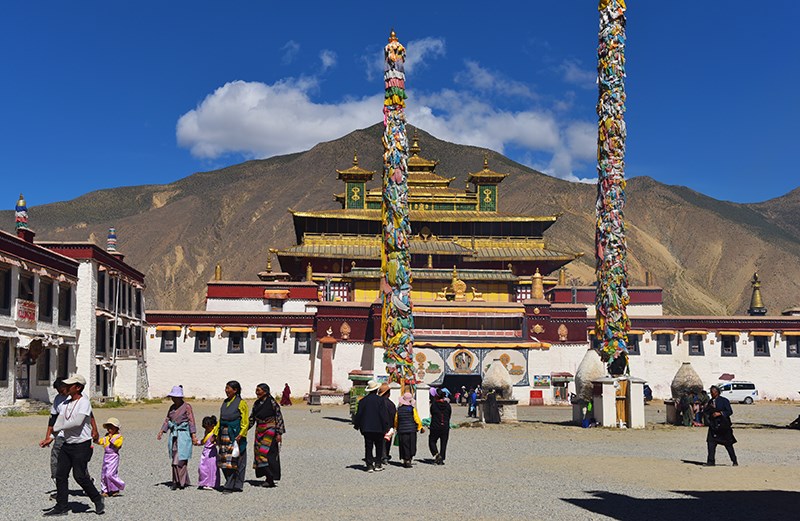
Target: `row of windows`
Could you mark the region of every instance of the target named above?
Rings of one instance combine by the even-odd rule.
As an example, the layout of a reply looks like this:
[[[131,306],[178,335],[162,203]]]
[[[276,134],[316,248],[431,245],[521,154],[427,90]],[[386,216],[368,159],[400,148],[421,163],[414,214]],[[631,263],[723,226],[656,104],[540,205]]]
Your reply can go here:
[[[737,357],[737,340],[736,336],[722,335],[720,355],[724,357]],[[693,356],[705,356],[703,335],[687,335],[688,345],[688,355]],[[656,343],[656,354],[667,355],[672,355],[672,335],[668,334],[654,335]],[[761,357],[770,357],[769,337],[754,337],[754,356]],[[786,357],[800,357],[800,336],[787,337]],[[640,355],[640,335],[630,334],[628,338],[628,350],[630,355]],[[593,338],[593,345],[598,348],[598,341]]]
[[[278,334],[274,332],[265,332],[261,334],[260,353],[277,353],[278,338]],[[230,332],[228,335],[228,343],[227,352],[233,354],[244,353],[244,345],[245,333],[241,332]],[[211,332],[196,332],[194,340],[194,352],[203,353],[211,353]],[[177,331],[163,331],[161,341],[161,352],[165,352],[172,353],[177,352]],[[295,337],[294,354],[309,354],[311,333],[296,333]]]
[[[142,290],[133,286],[117,277],[111,277],[104,271],[98,271],[97,296],[97,307],[114,312],[117,311],[122,314],[134,315],[138,317],[142,317]]]
[[[53,323],[54,293],[58,287],[58,295],[59,325],[67,326],[71,325],[72,305],[72,287],[68,284],[55,284],[53,280],[48,278],[39,278],[38,311],[37,319],[42,322]],[[0,266],[0,313],[7,316],[11,315],[12,299],[12,269],[7,266]],[[36,301],[36,277],[29,273],[20,273],[17,286],[17,298],[34,302]]]
[[[101,317],[96,317],[96,355],[104,355],[111,346],[109,340],[116,336],[116,343],[114,344],[118,350],[133,350],[142,348],[142,342],[143,328],[136,326],[119,326],[114,331],[114,321]]]

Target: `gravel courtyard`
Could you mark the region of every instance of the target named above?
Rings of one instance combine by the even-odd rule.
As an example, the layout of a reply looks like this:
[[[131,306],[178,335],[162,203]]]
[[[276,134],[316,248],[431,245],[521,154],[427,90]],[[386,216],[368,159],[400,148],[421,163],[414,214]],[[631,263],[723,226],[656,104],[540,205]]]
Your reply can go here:
[[[789,404],[734,405],[734,423],[740,467],[731,467],[723,447],[718,448],[717,468],[704,468],[706,429],[663,426],[663,404],[647,405],[648,429],[642,430],[583,429],[567,425],[572,413],[566,407],[520,407],[520,424],[512,426],[463,427],[451,432],[446,466],[428,465],[427,433],[419,437],[417,463],[411,470],[391,465],[382,473],[363,472],[363,438],[350,426],[347,407],[313,409],[299,404],[284,409],[287,428],[282,451],[283,479],[274,490],[247,485],[243,494],[224,495],[194,488],[172,492],[168,486],[170,473],[165,444],[154,439],[169,404],[163,403],[94,410],[99,424],[111,415],[120,418],[124,437],[120,475],[128,485],[122,496],[106,499],[107,520],[268,519],[543,519],[670,519],[708,515],[730,519],[791,517],[800,501],[800,431],[782,428],[800,413],[800,406]],[[49,450],[37,447],[46,427],[46,416],[0,417],[0,470],[5,479],[0,519],[36,519],[54,503],[47,494],[54,488],[49,478]],[[71,518],[95,519],[92,503],[82,496],[70,496]],[[193,401],[196,419],[218,412],[219,402]],[[90,465],[91,475],[98,481],[102,455],[99,447]],[[454,407],[453,421],[467,421],[465,407]],[[190,463],[190,474],[196,482],[199,448]],[[71,479],[71,490],[79,489]]]

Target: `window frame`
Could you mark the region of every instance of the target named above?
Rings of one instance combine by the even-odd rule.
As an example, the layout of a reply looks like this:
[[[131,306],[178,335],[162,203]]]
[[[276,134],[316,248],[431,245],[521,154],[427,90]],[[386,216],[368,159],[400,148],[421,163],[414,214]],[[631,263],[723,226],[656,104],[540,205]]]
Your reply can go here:
[[[244,348],[245,332],[233,331],[228,333],[228,354],[244,354]],[[240,350],[234,350],[235,340],[238,338],[240,342]]]
[[[736,335],[722,335],[721,345],[720,350],[720,355],[723,357],[738,357],[737,350],[738,339]],[[731,351],[726,353],[726,339],[731,342]]]
[[[37,278],[32,273],[20,272],[18,279],[18,291],[17,298],[31,302],[36,302],[35,279]],[[23,285],[25,285],[25,293],[23,296]]]
[[[211,353],[211,332],[205,331],[195,331],[195,338],[194,353]],[[201,350],[200,345],[201,339],[204,339],[207,343],[207,348]]]
[[[688,349],[688,356],[704,356],[704,340],[703,335],[695,334],[690,334],[687,339]],[[697,347],[696,352],[693,352],[694,342],[697,342],[696,347]]]
[[[311,333],[303,333],[299,332],[295,334],[295,339],[294,354],[311,354]],[[304,338],[306,342],[305,350],[300,350],[301,338]]]
[[[671,334],[665,334],[659,334],[655,335],[656,339],[656,355],[671,355],[672,353]],[[662,350],[660,341],[664,337],[666,340],[665,349]]]
[[[274,332],[261,332],[261,348],[260,352],[266,354],[274,354],[278,352],[277,348],[278,344],[278,333]],[[269,337],[273,338],[272,340],[271,348],[268,348],[267,338]]]
[[[59,312],[58,325],[63,326],[71,326],[72,322],[72,313],[73,309],[72,296],[73,294],[71,285],[67,284],[59,284],[58,308]]]
[[[40,322],[53,323],[53,306],[54,300],[53,296],[55,284],[52,279],[46,278],[40,278],[39,283],[38,310],[37,315]],[[49,286],[49,292],[44,290]],[[43,298],[47,299],[43,304],[42,300]]]
[[[632,356],[639,356],[641,353],[640,342],[641,344],[641,335],[637,334],[628,334],[628,354]],[[632,338],[636,340],[632,342]]]
[[[769,337],[757,336],[753,338],[753,349],[754,357],[769,357],[771,356],[770,352]],[[759,352],[759,345],[763,341],[764,350]]]
[[[160,352],[165,353],[177,353],[177,331],[161,331],[161,343]],[[167,346],[167,343],[171,340],[166,337],[171,337],[172,344],[172,348],[170,350]]]
[[[59,378],[66,379],[69,374],[69,359],[70,347],[66,346],[57,349],[56,353],[57,353],[56,373],[56,377]]]
[[[105,271],[98,271],[97,288],[97,307],[101,308],[106,309],[106,290],[107,286],[106,282],[108,277]]]
[[[8,265],[0,265],[0,314],[8,316],[11,316],[12,298],[12,268]]]
[[[800,358],[800,336],[793,336],[795,335],[786,337],[786,358]],[[794,347],[794,352],[792,352],[792,347]]]
[[[37,384],[48,383],[49,385],[50,381],[51,357],[50,349],[44,348],[37,358],[36,363],[36,380]]]
[[[10,379],[9,375],[10,361],[9,363],[10,349],[10,340],[6,338],[0,338],[0,382],[2,382],[3,386],[7,386]]]

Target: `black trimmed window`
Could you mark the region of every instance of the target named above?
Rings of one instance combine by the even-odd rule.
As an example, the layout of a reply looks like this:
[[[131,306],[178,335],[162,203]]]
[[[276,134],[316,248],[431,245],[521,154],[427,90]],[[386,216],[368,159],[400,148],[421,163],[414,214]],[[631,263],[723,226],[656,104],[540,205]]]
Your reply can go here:
[[[278,336],[276,332],[263,332],[261,336],[261,353],[277,353]]]
[[[244,332],[229,332],[228,353],[235,354],[239,354],[244,353]]]
[[[688,337],[688,354],[691,356],[704,356],[704,348],[703,335],[695,334],[689,334]]]
[[[62,347],[57,350],[57,372],[56,376],[59,378],[66,379],[69,373],[69,359],[70,347]]]
[[[800,336],[787,336],[786,339],[787,347],[786,356],[790,358],[793,357],[800,357]]]
[[[195,343],[194,352],[203,353],[211,353],[211,333],[207,331],[196,331],[195,334]]]
[[[0,314],[7,315],[11,315],[11,268],[8,266],[0,266]]]
[[[38,316],[39,321],[52,323],[53,317],[53,284],[52,280],[42,278],[39,285]]]
[[[737,337],[733,335],[723,335],[722,338],[721,356],[726,357],[737,357]]]
[[[163,352],[173,353],[177,351],[176,331],[162,331],[161,340],[161,347],[160,351]]]
[[[101,308],[106,308],[106,280],[107,276],[105,271],[98,271],[97,290],[97,306]]]
[[[754,339],[754,356],[759,357],[770,357],[769,346],[769,337],[763,336],[755,336]]]
[[[18,298],[29,301],[34,301],[34,276],[27,274],[20,274],[18,282]]]
[[[104,355],[107,351],[107,345],[108,331],[107,320],[102,317],[96,317],[96,355]]]
[[[665,355],[672,355],[671,340],[671,334],[657,334],[656,337],[656,354]]]
[[[295,354],[310,354],[310,341],[311,333],[299,333],[299,332],[295,334]]]
[[[9,340],[5,338],[0,338],[0,381],[7,383],[9,379],[9,344]]]
[[[135,316],[141,318],[142,316],[142,301],[143,303],[142,294],[142,289],[137,288],[135,292]]]
[[[628,344],[627,346],[629,355],[637,356],[640,355],[640,335],[636,334],[628,334]]]
[[[44,348],[37,358],[37,363],[36,374],[37,382],[49,382],[50,378],[50,364],[51,356],[50,358],[51,349]]]
[[[59,317],[58,321],[59,325],[69,326],[71,325],[72,311],[72,287],[67,284],[61,284],[59,287],[58,306],[59,312]]]

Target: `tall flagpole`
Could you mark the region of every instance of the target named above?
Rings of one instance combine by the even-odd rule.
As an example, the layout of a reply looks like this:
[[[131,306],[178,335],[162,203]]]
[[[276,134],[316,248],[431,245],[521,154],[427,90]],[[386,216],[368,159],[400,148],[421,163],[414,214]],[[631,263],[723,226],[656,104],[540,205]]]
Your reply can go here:
[[[385,129],[383,137],[384,153],[382,212],[382,225],[383,245],[381,263],[381,285],[382,305],[381,338],[384,349],[384,359],[390,382],[397,382],[414,393],[417,384],[413,361],[413,319],[410,295],[412,278],[409,248],[411,233],[408,204],[408,170],[407,166],[408,152],[405,111],[405,76],[404,72],[405,50],[392,30],[385,51],[385,84],[384,119]]]
[[[621,374],[627,370],[627,331],[631,328],[626,308],[629,300],[627,289],[627,251],[624,220],[625,191],[624,164],[626,129],[624,118],[625,108],[625,4],[625,0],[599,0],[598,82],[599,96],[597,107],[598,119],[598,175],[596,213],[596,272],[597,280],[595,332],[600,343],[600,355],[608,365],[610,374]]]

